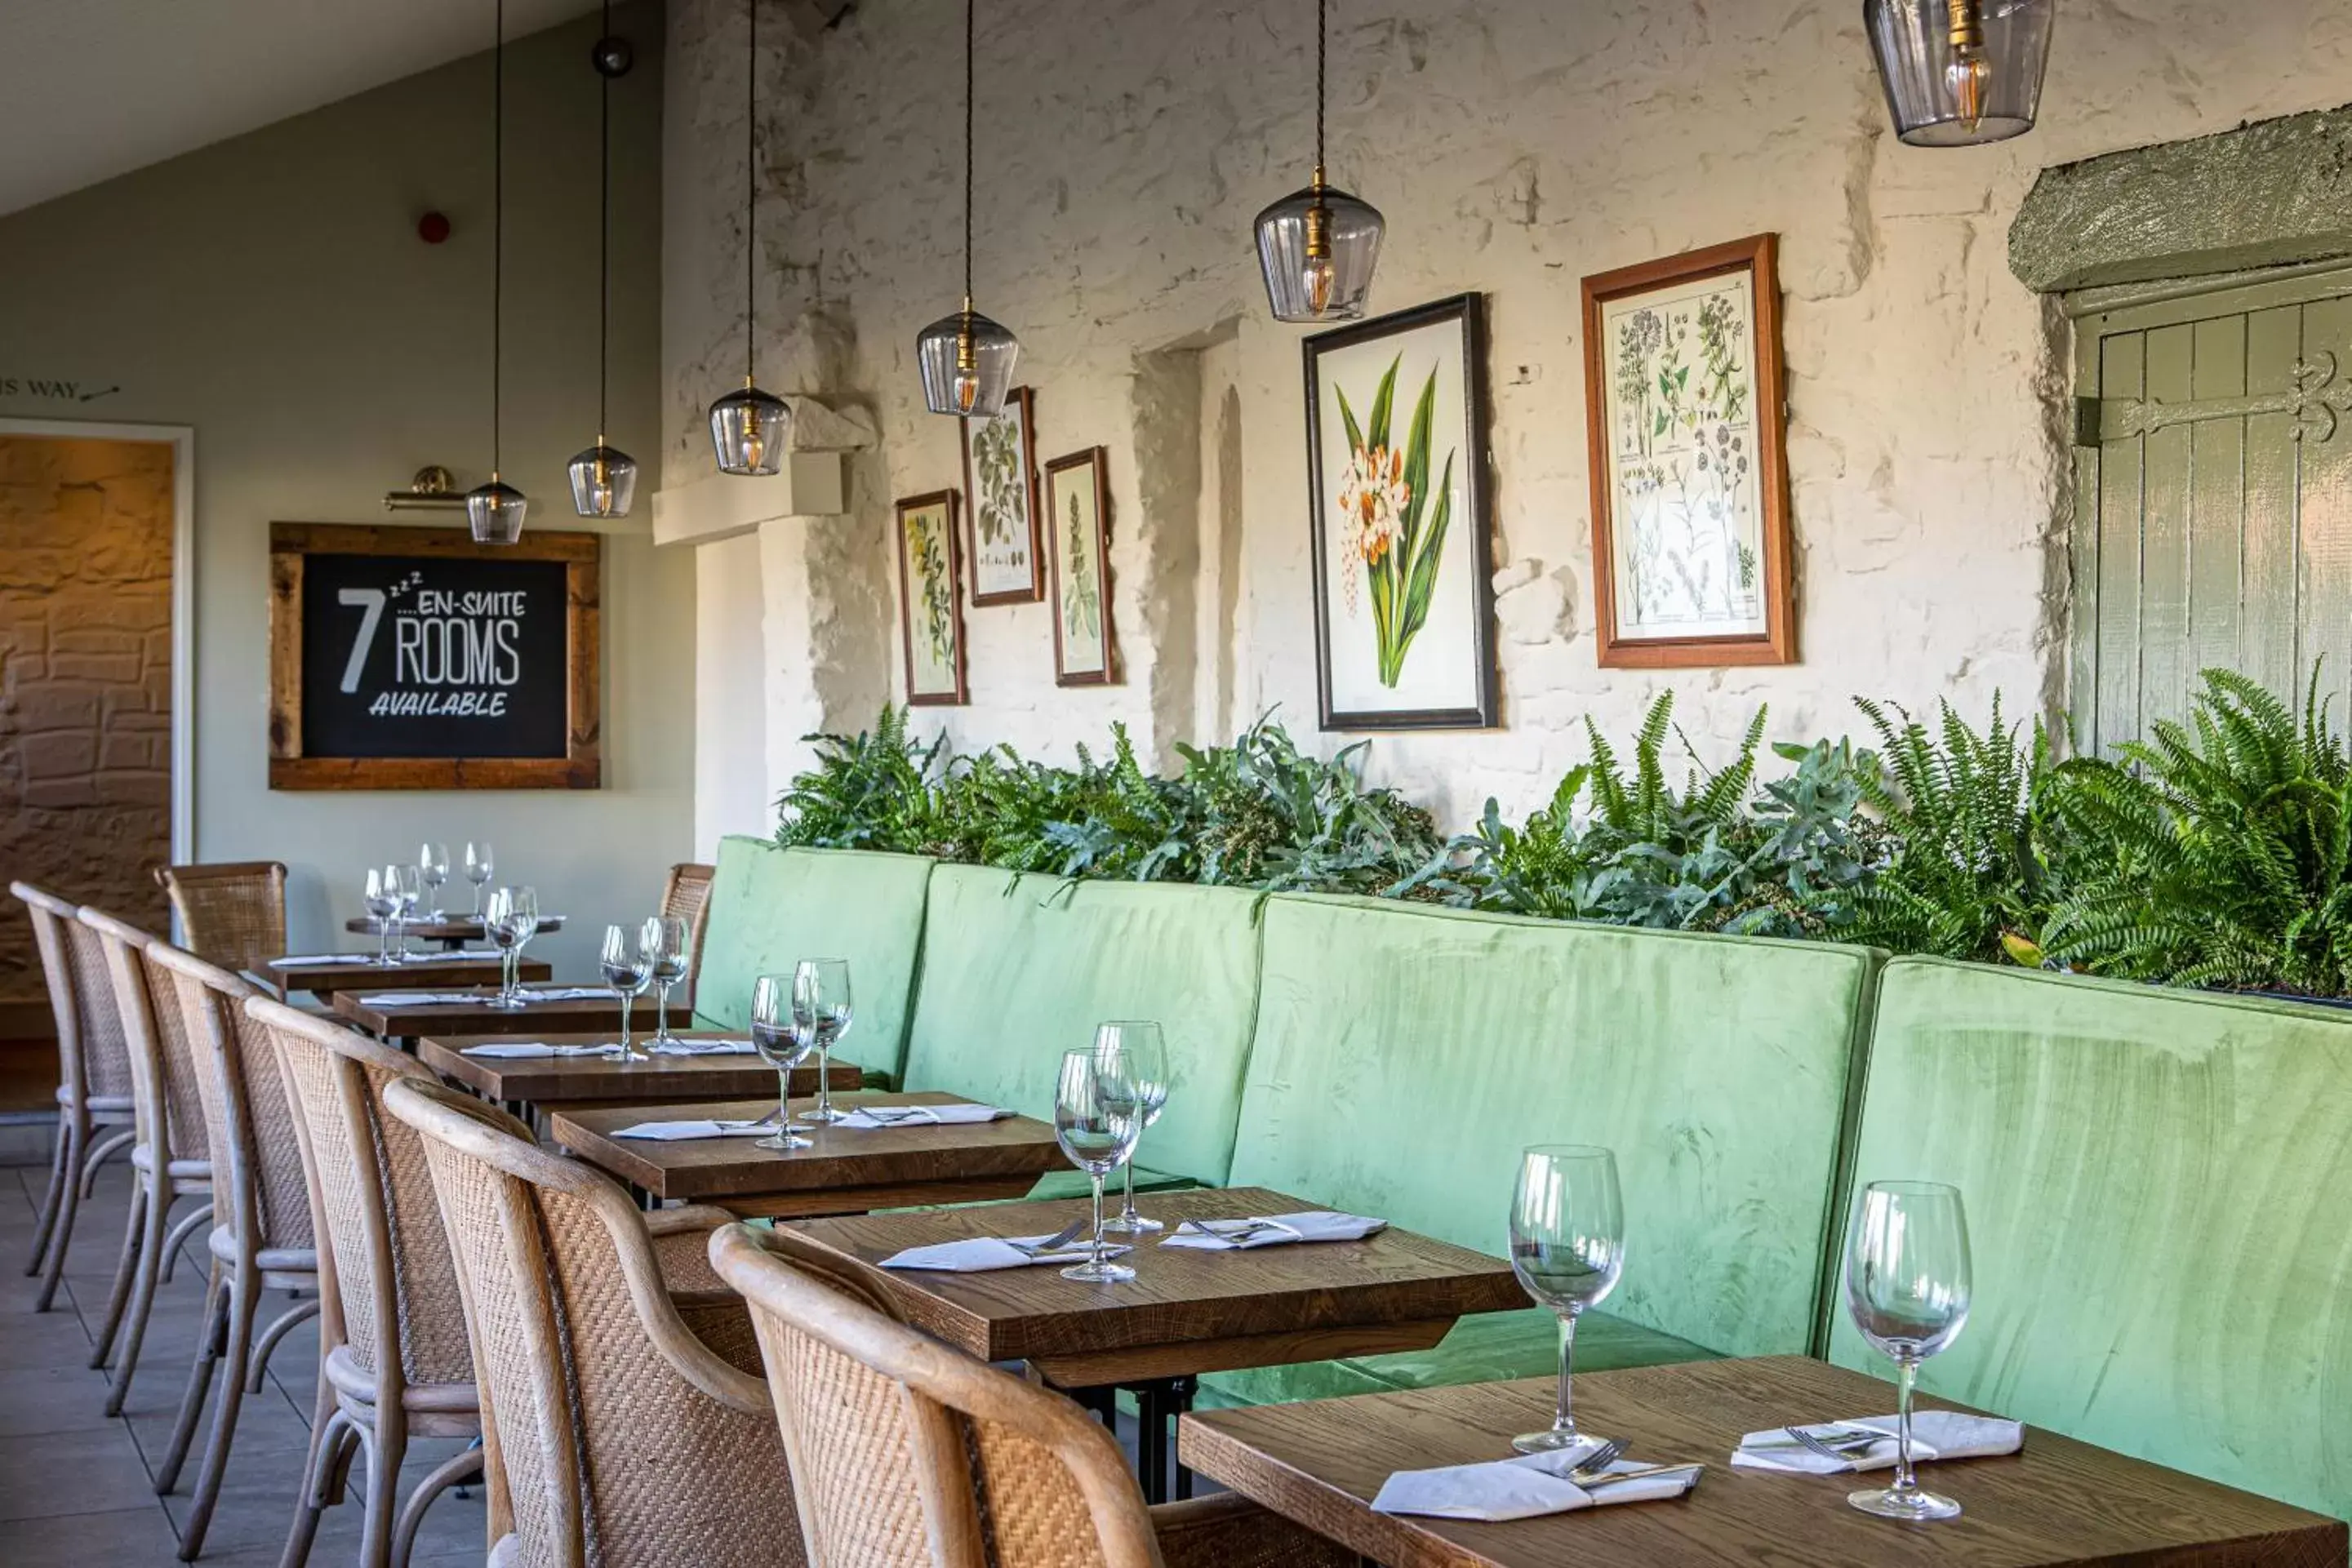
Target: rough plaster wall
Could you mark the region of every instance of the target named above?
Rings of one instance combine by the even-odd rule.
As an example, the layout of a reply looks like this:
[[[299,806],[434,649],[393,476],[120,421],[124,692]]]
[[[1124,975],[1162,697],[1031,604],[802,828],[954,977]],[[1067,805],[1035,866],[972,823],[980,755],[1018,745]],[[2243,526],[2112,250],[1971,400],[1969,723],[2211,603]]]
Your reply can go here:
[[[1492,734],[1382,737],[1371,767],[1461,820],[1490,792],[1524,810],[1582,752],[1581,716],[1621,732],[1662,685],[1676,688],[1685,729],[1717,754],[1766,700],[1777,737],[1845,729],[1856,690],[1982,711],[1995,687],[2048,700],[2060,682],[2065,328],[2005,270],[2006,229],[2039,167],[2340,101],[2352,77],[2352,12],[2335,0],[2217,6],[2201,0],[2084,0],[2063,7],[2040,131],[2000,149],[1916,152],[1893,141],[1853,6],[1845,0],[1391,0],[1334,18],[1330,158],[1335,178],[1384,209],[1391,226],[1373,302],[1381,311],[1471,288],[1489,297],[1504,727]],[[1003,739],[1051,757],[1122,718],[1155,755],[1189,732],[1197,663],[1193,532],[1154,520],[1194,514],[1201,476],[1200,396],[1183,386],[1187,351],[1229,318],[1245,451],[1235,716],[1274,706],[1310,737],[1316,711],[1297,332],[1269,320],[1247,236],[1255,210],[1303,180],[1312,80],[1309,8],[1199,0],[1101,8],[1069,0],[992,0],[982,13],[978,303],[1020,333],[1045,458],[1099,442],[1109,447],[1124,686],[1056,691],[1045,605],[969,612],[973,705],[925,713],[965,743]],[[1658,675],[1595,666],[1578,286],[1580,275],[1769,228],[1781,234],[1802,664]],[[961,483],[954,425],[921,411],[911,344],[959,292],[960,42],[948,7],[871,0],[833,30],[775,28],[763,67],[762,324],[775,382],[868,409],[881,434],[846,537],[812,535],[829,564],[804,591],[830,595],[833,566],[888,583],[887,497]],[[667,174],[674,209],[705,213],[698,233],[672,235],[667,289],[670,456],[694,458],[701,402],[724,384],[741,287],[723,268],[678,266],[679,250],[734,256],[725,206],[740,191],[740,156],[709,152],[740,131],[740,8],[688,0],[674,5],[670,105],[709,145]],[[869,710],[818,701],[826,723],[857,725]],[[902,682],[891,630],[886,679]]]

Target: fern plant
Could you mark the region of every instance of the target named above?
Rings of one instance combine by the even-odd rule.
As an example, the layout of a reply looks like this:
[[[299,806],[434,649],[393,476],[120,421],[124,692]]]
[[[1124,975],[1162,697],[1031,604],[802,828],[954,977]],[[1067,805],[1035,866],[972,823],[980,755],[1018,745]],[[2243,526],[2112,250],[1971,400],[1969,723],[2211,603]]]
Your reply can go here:
[[[785,846],[930,852],[942,838],[935,776],[945,744],[943,737],[924,745],[908,736],[907,710],[884,706],[874,730],[850,737],[824,735],[804,737],[817,749],[816,766],[794,777],[779,802],[780,822],[776,841]]]

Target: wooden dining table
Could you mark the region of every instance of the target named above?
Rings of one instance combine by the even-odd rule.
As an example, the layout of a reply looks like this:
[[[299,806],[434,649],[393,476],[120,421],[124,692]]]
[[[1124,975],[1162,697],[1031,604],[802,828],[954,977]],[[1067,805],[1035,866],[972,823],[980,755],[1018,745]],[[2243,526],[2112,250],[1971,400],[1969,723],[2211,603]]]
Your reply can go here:
[[[343,991],[378,992],[389,989],[430,989],[470,988],[498,977],[497,955],[442,955],[415,956],[400,964],[364,962],[298,963],[286,958],[271,959],[264,968],[282,992],[305,992],[324,998]],[[526,958],[520,962],[521,977],[525,984],[550,980],[552,967],[544,960]]]
[[[404,935],[419,940],[436,942],[447,950],[458,950],[469,942],[487,941],[486,925],[479,917],[465,915],[445,915],[438,919],[411,920],[403,924]],[[381,931],[383,924],[372,916],[348,917],[343,927],[348,933],[373,935]],[[558,914],[540,916],[535,935],[545,935],[562,931],[565,918]]]
[[[1022,1115],[963,1124],[923,1124],[861,1130],[829,1127],[795,1129],[812,1146],[785,1152],[757,1148],[750,1136],[664,1142],[617,1137],[618,1131],[652,1120],[755,1120],[777,1108],[772,1091],[764,1098],[640,1106],[572,1106],[549,1114],[548,1135],[567,1151],[655,1197],[716,1204],[746,1218],[857,1214],[896,1205],[964,1203],[1020,1197],[1044,1172],[1066,1164],[1051,1125]],[[837,1108],[968,1103],[948,1093],[860,1092],[833,1095]],[[810,1102],[796,1102],[794,1113],[807,1111]]]
[[[1022,1361],[1043,1381],[1069,1391],[1133,1388],[1144,1429],[1139,1469],[1147,1499],[1159,1501],[1169,1490],[1160,1433],[1190,1403],[1196,1377],[1210,1372],[1430,1348],[1465,1314],[1522,1308],[1529,1304],[1507,1261],[1392,1226],[1360,1240],[1213,1250],[1160,1246],[1167,1232],[1144,1236],[1125,1258],[1137,1278],[1117,1285],[1071,1281],[1049,1264],[973,1274],[885,1269],[882,1260],[908,1247],[986,1236],[1054,1235],[1087,1210],[1085,1202],[1049,1201],[946,1211],[875,1213],[796,1223],[799,1235],[837,1255],[873,1282],[911,1324],[987,1362]],[[1322,1207],[1274,1190],[1244,1187],[1139,1195],[1138,1209],[1172,1229],[1183,1220],[1276,1216]]]
[[[1728,1563],[1809,1564],[1809,1568],[2044,1568],[2090,1563],[2343,1568],[2347,1550],[2346,1522],[2031,1427],[2018,1455],[1922,1465],[1921,1483],[1963,1505],[1958,1519],[1908,1525],[1858,1512],[1845,1500],[1857,1487],[1886,1485],[1892,1471],[1807,1476],[1732,1469],[1727,1460],[1745,1432],[1890,1412],[1895,1396],[1886,1382],[1804,1357],[1694,1362],[1577,1376],[1573,1389],[1580,1430],[1629,1442],[1624,1458],[1640,1462],[1705,1461],[1698,1485],[1675,1500],[1623,1503],[1500,1523],[1374,1513],[1370,1503],[1391,1472],[1509,1458],[1511,1436],[1550,1425],[1557,1386],[1550,1379],[1481,1384],[1185,1415],[1179,1427],[1183,1464],[1386,1568],[1688,1568]],[[1922,1396],[1922,1408],[1965,1408]]]
[[[428,1037],[417,1040],[416,1054],[423,1063],[492,1102],[550,1112],[590,1105],[650,1105],[667,1103],[766,1098],[772,1107],[778,1082],[777,1071],[755,1053],[734,1055],[655,1055],[643,1061],[623,1061],[618,1055],[518,1058],[467,1055],[472,1048],[507,1044],[540,1044],[566,1047],[605,1044],[615,1038],[613,1030],[569,1033],[532,1032],[502,1035]],[[862,1083],[862,1068],[836,1057],[831,1061],[828,1082],[835,1093],[856,1092]],[[814,1060],[793,1070],[790,1090],[796,1096],[814,1095],[819,1080]],[[723,1031],[690,1030],[675,1034],[682,1041],[705,1042],[744,1038]],[[636,1043],[644,1050],[650,1040],[641,1033]]]
[[[540,1039],[546,1030],[566,1034],[617,1030],[620,1018],[619,999],[610,993],[571,1000],[532,999],[522,1009],[501,1009],[488,1005],[497,992],[497,986],[418,986],[409,984],[404,975],[400,984],[366,990],[339,990],[330,998],[336,1011],[370,1033],[389,1040],[486,1035],[526,1031]],[[366,998],[392,990],[467,991],[469,1000],[416,1005],[371,1005]],[[650,998],[639,998],[632,1013],[633,1029],[650,1034],[655,1027],[655,1010]],[[686,1015],[685,1004],[674,1001],[672,1017],[682,1021]]]

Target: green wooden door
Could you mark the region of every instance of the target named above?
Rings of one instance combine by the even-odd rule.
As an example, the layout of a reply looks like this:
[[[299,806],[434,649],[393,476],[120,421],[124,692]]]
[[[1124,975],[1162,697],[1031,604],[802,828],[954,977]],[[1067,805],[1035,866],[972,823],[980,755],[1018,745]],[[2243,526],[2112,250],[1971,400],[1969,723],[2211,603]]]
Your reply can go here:
[[[2072,552],[2071,703],[2077,747],[2108,753],[2158,720],[2182,717],[2199,669],[2231,667],[2299,698],[2314,660],[2325,659],[2324,690],[2342,691],[2352,670],[2352,267],[2265,282],[2182,293],[2095,309],[2077,319],[2076,516]]]

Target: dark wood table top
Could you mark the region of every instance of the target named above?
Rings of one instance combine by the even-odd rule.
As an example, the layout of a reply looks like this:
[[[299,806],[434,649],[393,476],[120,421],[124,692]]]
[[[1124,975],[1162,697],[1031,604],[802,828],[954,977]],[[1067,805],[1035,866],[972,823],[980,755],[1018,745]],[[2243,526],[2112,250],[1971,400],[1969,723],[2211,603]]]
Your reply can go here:
[[[404,964],[290,964],[280,958],[266,966],[270,975],[283,989],[327,996],[344,990],[376,992],[394,988],[405,989],[471,988],[496,979],[499,969],[495,955],[469,956],[456,958],[444,955],[415,956]],[[544,960],[525,958],[521,965],[521,977],[527,984],[551,978],[551,966]]]
[[[617,1139],[611,1133],[650,1120],[755,1119],[776,1108],[772,1092],[765,1098],[627,1107],[572,1107],[551,1114],[548,1135],[570,1152],[659,1197],[714,1202],[745,1215],[851,1214],[879,1207],[1023,1196],[1043,1172],[1066,1164],[1050,1124],[1018,1115],[983,1124],[913,1125],[865,1130],[797,1128],[813,1146],[786,1152],[761,1149],[744,1137],[673,1142]],[[961,1097],[935,1092],[903,1093],[859,1092],[834,1095],[836,1106],[957,1103]]]
[[[425,1038],[525,1032],[531,1038],[543,1038],[543,1032],[577,1033],[617,1030],[620,1013],[618,999],[608,993],[596,998],[564,1001],[536,1001],[519,1010],[499,1009],[487,1004],[497,993],[497,986],[415,986],[404,977],[400,984],[366,990],[338,990],[331,999],[336,1011],[371,1033],[386,1038]],[[364,1005],[362,997],[393,990],[471,991],[478,999],[466,1002],[380,1008]],[[656,1023],[656,1005],[652,995],[638,998],[632,1016],[633,1031],[640,1028],[649,1034]],[[687,1015],[686,1004],[673,997],[672,1018],[682,1020]]]
[[[1859,1568],[2042,1568],[2061,1564],[2240,1564],[2294,1568],[2347,1563],[2346,1523],[2032,1428],[2020,1455],[1924,1465],[1922,1483],[1962,1503],[1961,1518],[1910,1526],[1860,1513],[1844,1500],[1852,1490],[1887,1483],[1893,1471],[1810,1477],[1733,1469],[1728,1458],[1746,1431],[1892,1411],[1895,1394],[1887,1383],[1817,1361],[1790,1357],[1696,1363],[1591,1375],[1575,1380],[1580,1427],[1630,1442],[1627,1458],[1643,1461],[1703,1460],[1709,1468],[1688,1497],[1499,1523],[1377,1515],[1368,1504],[1391,1472],[1510,1458],[1509,1436],[1549,1425],[1556,1386],[1549,1380],[1477,1385],[1185,1415],[1179,1427],[1181,1463],[1388,1568],[1592,1568],[1596,1565],[1797,1564]],[[1922,1396],[1923,1407],[1963,1407]]]
[[[1160,1235],[1146,1236],[1124,1260],[1138,1271],[1133,1281],[1100,1286],[1065,1280],[1052,1265],[970,1274],[884,1270],[879,1261],[908,1247],[981,1236],[1055,1234],[1087,1207],[1084,1202],[1055,1201],[947,1211],[874,1214],[800,1223],[800,1233],[861,1266],[915,1324],[986,1361],[1027,1360],[1052,1382],[1072,1387],[1429,1346],[1464,1313],[1524,1308],[1528,1302],[1507,1261],[1392,1227],[1363,1240],[1226,1250],[1162,1248]],[[1182,1218],[1262,1216],[1314,1209],[1317,1204],[1261,1188],[1204,1189],[1141,1196],[1138,1208],[1172,1228]]]
[[[457,915],[438,920],[415,920],[404,923],[406,935],[420,940],[436,941],[453,946],[470,941],[488,940],[484,923],[478,918]],[[381,923],[372,916],[362,915],[346,919],[344,929],[352,934],[374,934],[382,930]],[[558,914],[541,916],[536,934],[549,934],[562,930],[565,918]]]
[[[416,1054],[425,1064],[495,1101],[523,1101],[544,1106],[597,1102],[635,1104],[666,1102],[768,1097],[772,1105],[777,1084],[777,1071],[756,1054],[688,1057],[661,1055],[640,1063],[612,1057],[524,1058],[467,1057],[465,1048],[500,1042],[534,1042],[560,1046],[609,1043],[616,1039],[616,1030],[568,1033],[528,1032],[496,1035],[434,1037],[419,1040]],[[855,1092],[862,1085],[862,1069],[837,1057],[830,1064],[830,1083],[836,1093]],[[818,1082],[814,1060],[793,1071],[791,1088],[794,1095],[814,1095]],[[687,1041],[745,1038],[727,1031],[677,1030],[677,1037]],[[646,1046],[650,1030],[640,1030],[635,1038],[640,1048]]]

